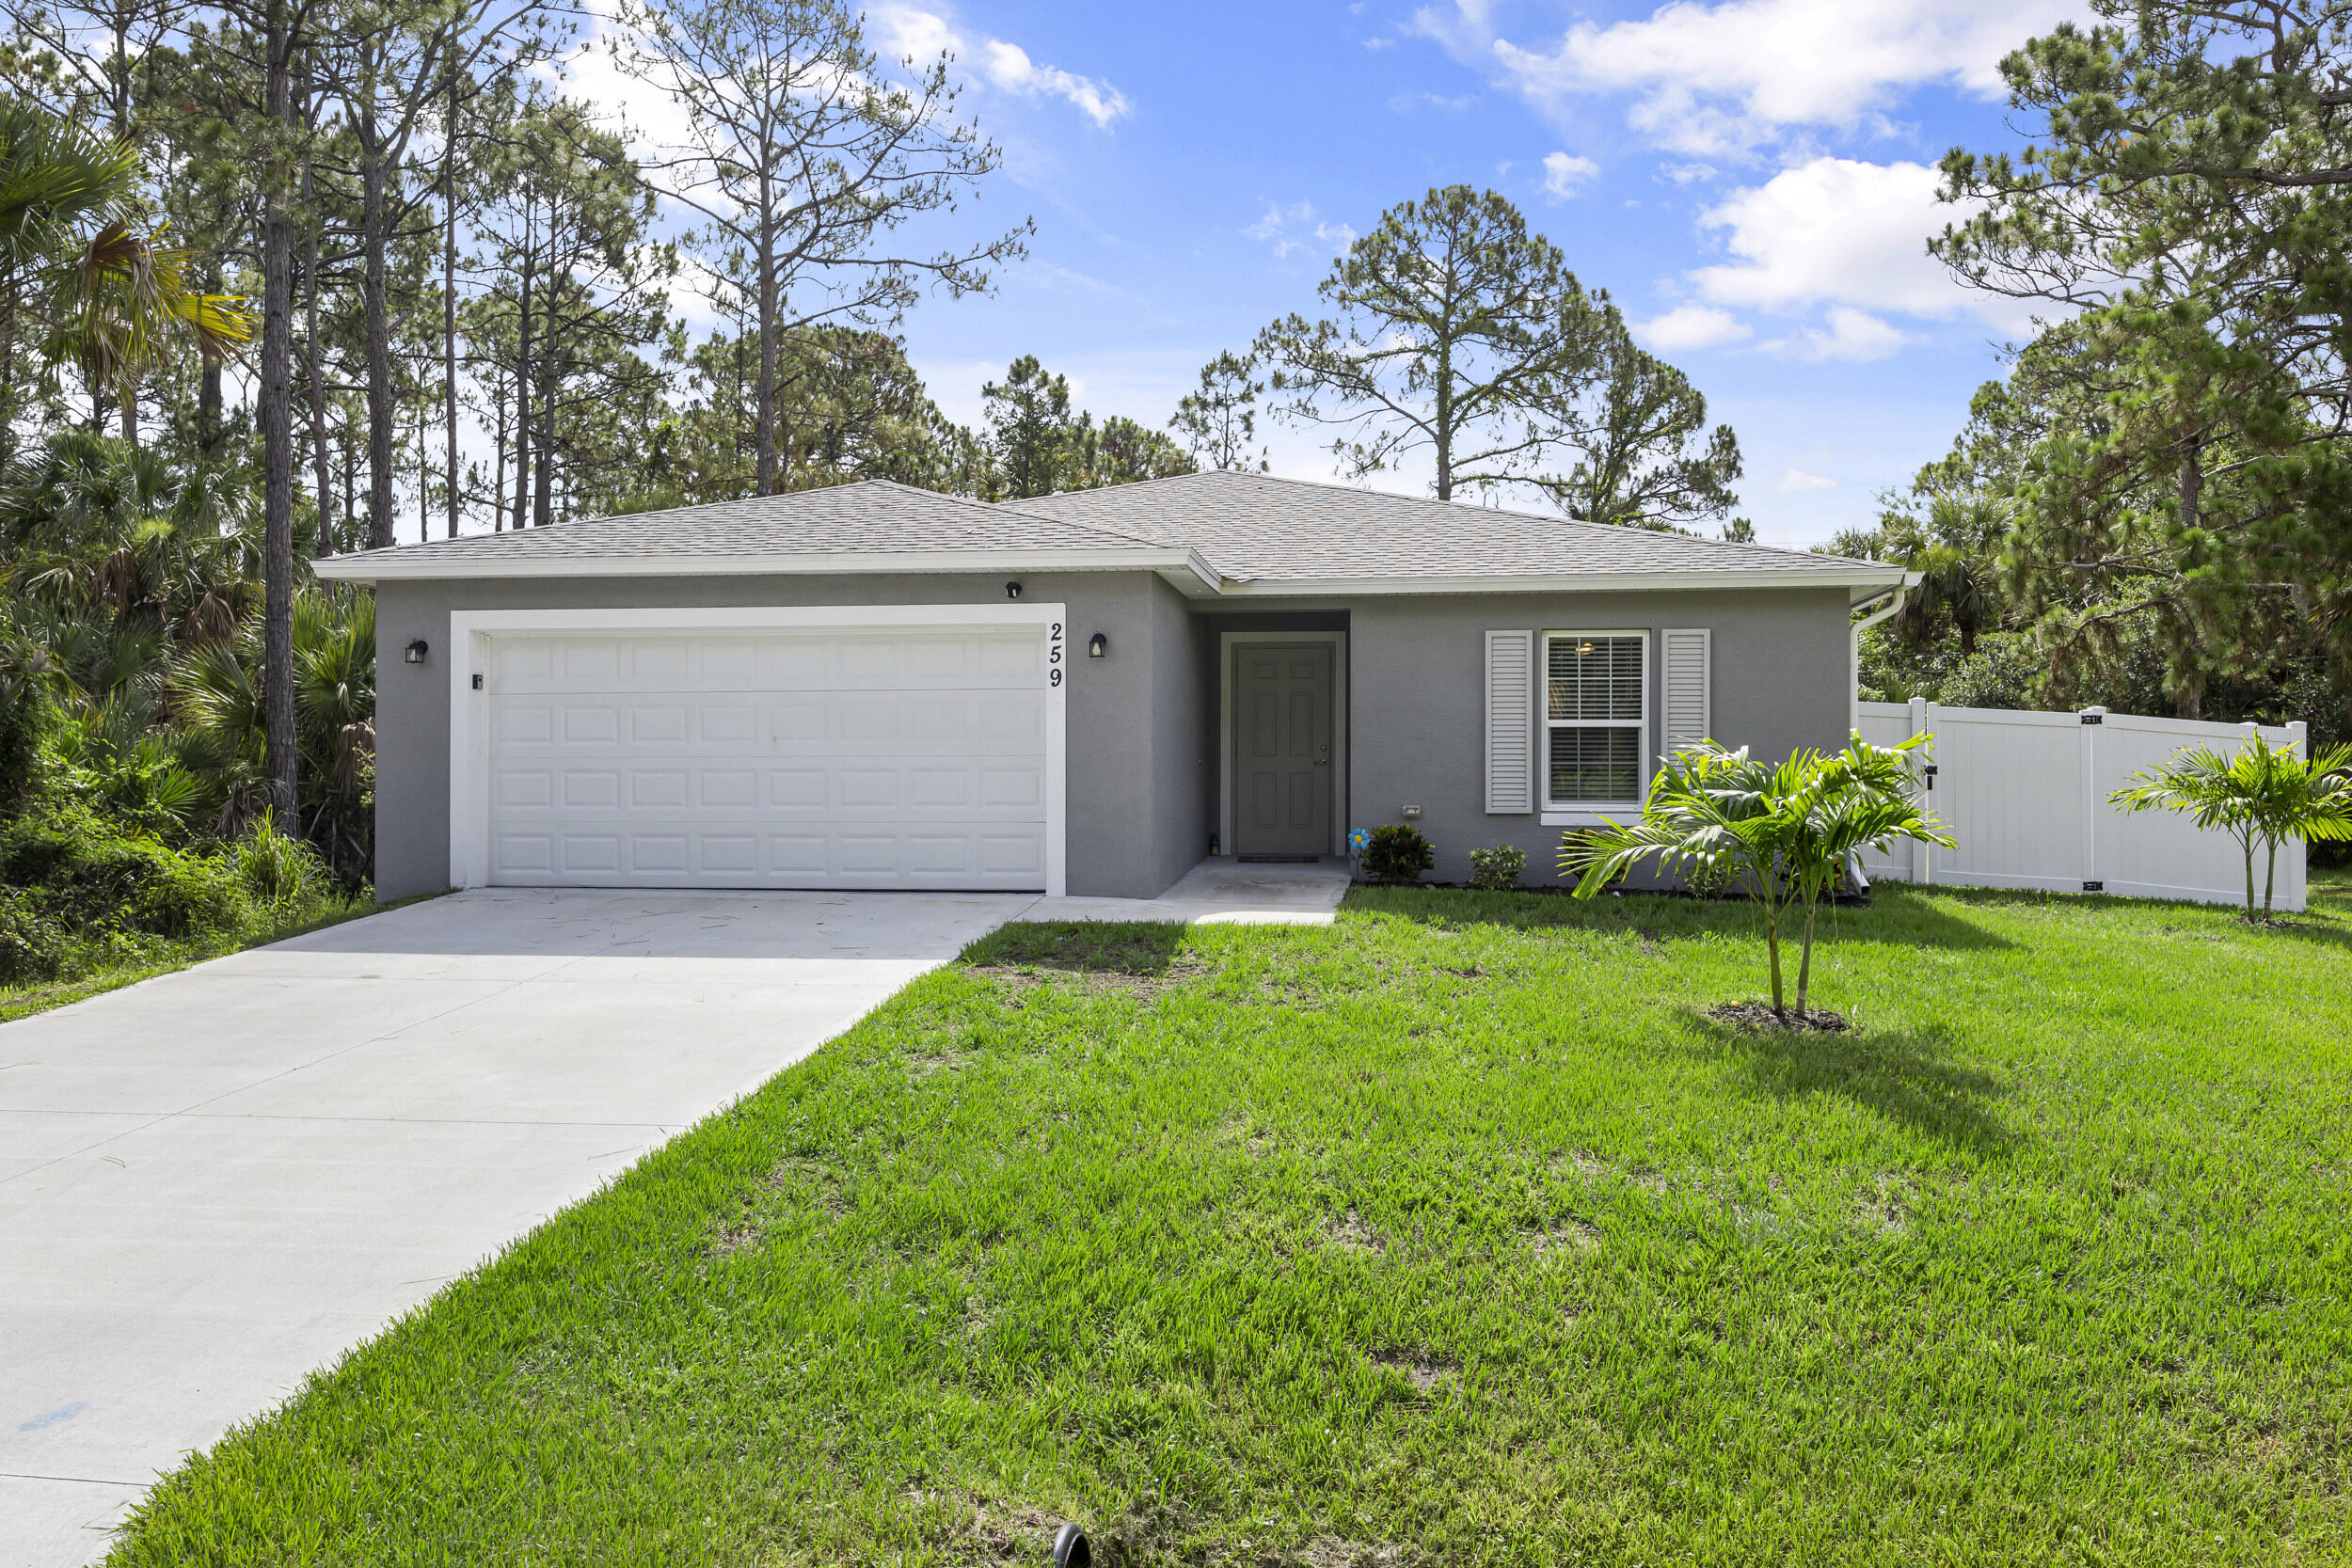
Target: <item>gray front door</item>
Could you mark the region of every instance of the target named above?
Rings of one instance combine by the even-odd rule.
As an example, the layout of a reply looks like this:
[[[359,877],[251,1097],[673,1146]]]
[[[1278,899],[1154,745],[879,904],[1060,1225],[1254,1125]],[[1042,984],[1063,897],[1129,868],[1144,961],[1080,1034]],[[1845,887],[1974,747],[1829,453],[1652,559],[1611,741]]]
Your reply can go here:
[[[1243,856],[1320,856],[1330,851],[1332,820],[1333,647],[1327,643],[1236,644],[1236,713],[1234,853]]]

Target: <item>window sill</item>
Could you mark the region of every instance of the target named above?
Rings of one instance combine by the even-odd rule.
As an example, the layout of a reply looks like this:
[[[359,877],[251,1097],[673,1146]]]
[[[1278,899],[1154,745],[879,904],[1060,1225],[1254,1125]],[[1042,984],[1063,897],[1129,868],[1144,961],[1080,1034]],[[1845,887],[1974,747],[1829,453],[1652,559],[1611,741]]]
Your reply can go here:
[[[1642,808],[1637,801],[1619,805],[1604,805],[1569,808],[1545,807],[1540,814],[1540,825],[1547,827],[1594,827],[1609,825],[1612,818],[1620,826],[1630,818],[1638,818]]]

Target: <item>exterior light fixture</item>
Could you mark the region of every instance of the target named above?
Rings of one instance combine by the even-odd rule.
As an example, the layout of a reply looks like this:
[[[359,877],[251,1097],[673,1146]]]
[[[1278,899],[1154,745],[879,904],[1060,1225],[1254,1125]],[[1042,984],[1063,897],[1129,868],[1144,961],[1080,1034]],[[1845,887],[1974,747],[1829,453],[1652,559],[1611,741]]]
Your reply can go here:
[[[1005,584],[1006,596],[1009,600],[1017,600],[1021,598],[1023,592],[1023,586],[1018,580],[1009,581]]]
[[[1107,640],[1104,633],[1097,632],[1090,638],[1088,649],[1089,657],[1097,659],[1105,657],[1107,650]]]
[[[405,659],[407,664],[421,665],[426,662],[429,650],[429,643],[424,639],[417,639],[406,644],[405,651]]]

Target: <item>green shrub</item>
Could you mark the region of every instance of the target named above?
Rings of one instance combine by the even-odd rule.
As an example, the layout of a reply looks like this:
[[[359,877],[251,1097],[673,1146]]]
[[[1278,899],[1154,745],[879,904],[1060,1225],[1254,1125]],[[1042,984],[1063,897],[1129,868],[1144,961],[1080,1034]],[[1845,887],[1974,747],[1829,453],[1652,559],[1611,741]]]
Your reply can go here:
[[[265,810],[233,851],[237,875],[246,892],[259,903],[276,909],[298,906],[315,899],[328,882],[327,871],[314,850],[306,844],[278,832],[273,812]]]
[[[1361,859],[1364,871],[1370,876],[1382,881],[1413,881],[1432,868],[1436,861],[1429,841],[1416,829],[1408,825],[1384,824],[1375,829]]]
[[[15,813],[39,787],[45,768],[44,741],[55,727],[57,716],[42,682],[49,667],[46,656],[29,644],[14,640],[0,629],[0,818]]]
[[[1728,863],[1713,862],[1691,861],[1679,865],[1677,874],[1685,891],[1698,898],[1720,899],[1741,895],[1739,868]]]
[[[1524,871],[1526,857],[1523,849],[1508,845],[1487,848],[1472,849],[1470,853],[1472,869],[1471,882],[1474,888],[1491,891],[1509,890],[1518,885]]]
[[[170,942],[242,932],[253,923],[256,911],[230,856],[175,848],[68,800],[8,823],[0,832],[0,984],[67,977],[100,965],[150,959]]]

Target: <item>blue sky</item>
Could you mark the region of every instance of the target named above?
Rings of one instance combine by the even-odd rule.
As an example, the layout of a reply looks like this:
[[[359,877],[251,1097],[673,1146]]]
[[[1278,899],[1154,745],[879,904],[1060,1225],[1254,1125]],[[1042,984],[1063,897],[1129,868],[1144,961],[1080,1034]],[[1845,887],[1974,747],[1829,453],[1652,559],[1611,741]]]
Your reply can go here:
[[[1923,237],[1951,214],[1931,201],[1933,162],[1950,146],[2012,147],[1994,68],[2003,53],[2079,8],[2041,0],[1733,0],[1582,7],[1485,0],[1141,7],[993,0],[888,0],[868,9],[872,40],[886,49],[955,50],[968,114],[1006,150],[1006,167],[958,223],[1038,222],[1030,259],[1007,269],[993,297],[926,304],[906,322],[910,353],[946,410],[977,420],[979,384],[1025,351],[1071,376],[1086,407],[1162,423],[1203,361],[1287,310],[1309,311],[1334,250],[1394,202],[1454,181],[1498,188],[1565,248],[1585,284],[1609,290],[1649,347],[1686,370],[1740,436],[1748,463],[1741,507],[1770,542],[1808,545],[1874,515],[1874,496],[1947,448],[1978,384],[1999,372],[1995,347],[2026,325],[2014,308],[1959,288],[1921,254]],[[1329,478],[1330,462],[1310,435],[1274,433],[1277,471]],[[1380,483],[1419,489],[1426,474],[1406,471]]]

